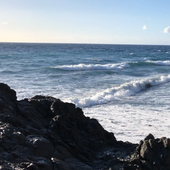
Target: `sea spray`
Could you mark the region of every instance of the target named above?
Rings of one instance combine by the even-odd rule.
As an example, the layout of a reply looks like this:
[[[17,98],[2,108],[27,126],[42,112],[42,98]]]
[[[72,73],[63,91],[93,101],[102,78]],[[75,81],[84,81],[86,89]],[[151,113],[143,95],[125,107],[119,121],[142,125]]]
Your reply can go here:
[[[166,83],[170,82],[170,75],[166,75],[168,76],[161,76],[157,78],[145,79],[140,80],[136,81],[132,81],[127,83],[125,83],[117,87],[109,88],[101,92],[96,93],[94,96],[87,97],[79,100],[77,99],[75,99],[71,102],[74,102],[77,106],[82,107],[87,107],[97,105],[105,104],[110,102],[114,100],[122,99],[129,96],[135,95],[140,92],[147,89],[152,87],[153,86],[157,86]]]
[[[116,134],[118,140],[138,141],[144,138],[149,132],[154,134],[157,137],[166,136],[170,136],[169,125],[169,115],[170,109],[169,105],[170,93],[170,83],[169,79],[170,71],[169,67],[170,65],[170,46],[128,45],[84,44],[60,44],[16,43],[0,43],[0,64],[1,82],[4,82],[17,91],[17,99],[31,98],[35,95],[47,95],[55,97],[67,102],[73,101],[77,106],[82,107],[84,112],[91,117],[98,119],[106,129]]]

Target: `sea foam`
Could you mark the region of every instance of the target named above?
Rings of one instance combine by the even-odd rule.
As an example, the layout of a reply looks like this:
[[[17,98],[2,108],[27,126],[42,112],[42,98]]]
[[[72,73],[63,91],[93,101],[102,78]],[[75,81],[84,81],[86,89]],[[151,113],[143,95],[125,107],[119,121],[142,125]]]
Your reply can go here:
[[[117,63],[115,64],[81,64],[73,65],[69,65],[55,66],[55,68],[63,70],[73,71],[86,70],[111,70],[118,69],[122,69],[130,67],[131,66],[127,63]]]
[[[77,99],[76,99],[71,102],[74,102],[77,106],[82,107],[87,107],[97,105],[105,104],[115,100],[121,99],[125,97],[131,96],[136,94],[153,86],[157,86],[165,83],[170,82],[170,75],[166,75],[168,76],[161,76],[157,78],[144,79],[136,81],[132,81],[127,83],[125,83],[117,87],[109,88],[101,92],[96,93],[94,96],[87,97],[79,100]]]
[[[148,60],[145,62],[150,63],[152,63],[156,65],[165,66],[170,66],[170,60],[160,61],[161,60],[155,61]]]

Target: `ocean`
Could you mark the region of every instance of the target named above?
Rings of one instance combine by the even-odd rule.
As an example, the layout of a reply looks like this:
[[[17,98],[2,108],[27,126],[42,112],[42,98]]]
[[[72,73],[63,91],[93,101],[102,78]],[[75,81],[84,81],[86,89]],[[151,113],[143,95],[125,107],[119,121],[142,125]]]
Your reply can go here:
[[[136,45],[78,44],[62,44],[28,43],[0,43],[0,68],[1,82],[6,83],[17,92],[17,99],[19,100],[32,97],[36,95],[48,95],[60,99],[65,102],[72,102],[78,107],[82,108],[85,115],[97,119],[106,130],[114,133],[117,140],[121,140],[136,143],[145,138],[151,132],[156,138],[165,136],[170,138],[170,50],[170,46],[140,45]]]

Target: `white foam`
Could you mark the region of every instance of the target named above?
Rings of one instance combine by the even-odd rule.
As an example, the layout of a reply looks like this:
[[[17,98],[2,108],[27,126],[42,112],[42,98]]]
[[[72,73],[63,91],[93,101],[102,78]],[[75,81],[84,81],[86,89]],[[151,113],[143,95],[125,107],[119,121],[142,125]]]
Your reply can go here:
[[[126,103],[121,103],[121,105],[114,103],[116,104],[110,105],[100,105],[90,108],[84,108],[83,110],[85,114],[86,115],[97,119],[101,124],[104,128],[110,132],[113,132],[117,140],[127,141],[135,143],[137,143],[141,140],[142,140],[150,133],[152,133],[157,139],[157,137],[161,138],[163,136],[170,136],[170,132],[166,129],[170,128],[169,123],[170,125],[169,119],[166,117],[169,117],[169,110],[165,110],[161,107],[157,107],[156,109],[152,109],[147,107],[143,107],[142,105],[137,105],[135,106],[125,102]]]
[[[170,60],[160,61],[161,60],[156,61],[152,61],[148,60],[145,62],[156,64],[154,65],[166,66],[170,66]]]
[[[105,104],[115,100],[130,96],[135,95],[135,94],[147,89],[148,88],[152,86],[155,86],[169,82],[170,82],[170,75],[166,75],[168,76],[161,76],[157,78],[145,79],[134,81],[130,81],[132,82],[125,83],[117,87],[109,88],[101,92],[96,93],[94,96],[86,97],[80,100],[76,99],[71,102],[74,102],[77,106],[82,107],[87,107],[96,105]]]
[[[119,63],[115,64],[81,64],[73,65],[69,65],[55,66],[55,68],[56,68],[64,70],[69,70],[70,72],[70,70],[74,71],[83,70],[111,70],[118,69],[122,69],[130,67],[128,63]]]

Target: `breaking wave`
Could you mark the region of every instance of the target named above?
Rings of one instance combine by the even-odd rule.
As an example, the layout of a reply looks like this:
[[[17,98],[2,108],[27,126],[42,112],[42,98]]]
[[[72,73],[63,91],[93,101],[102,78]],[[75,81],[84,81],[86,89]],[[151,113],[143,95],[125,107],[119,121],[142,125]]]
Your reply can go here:
[[[52,68],[68,71],[74,71],[91,70],[117,70],[129,68],[133,66],[143,64],[141,65],[146,64],[150,64],[162,66],[170,66],[170,60],[160,61],[162,60],[154,61],[149,60],[145,61],[141,61],[121,63],[107,64],[82,64],[70,65],[66,65],[56,66]]]
[[[73,65],[69,65],[55,66],[55,68],[68,71],[74,71],[89,70],[111,70],[122,69],[130,67],[128,63],[119,63],[117,64],[81,64]]]
[[[161,60],[155,61],[151,61],[149,60],[145,62],[150,63],[157,65],[164,66],[170,66],[170,60],[160,61]]]
[[[80,100],[76,99],[73,102],[79,107],[87,107],[96,105],[105,104],[115,100],[134,95],[153,86],[155,86],[169,82],[170,82],[170,75],[166,76],[161,76],[158,78],[145,79],[138,81],[132,81],[121,85],[117,87],[109,88],[101,92],[99,92],[93,96],[84,98]]]

